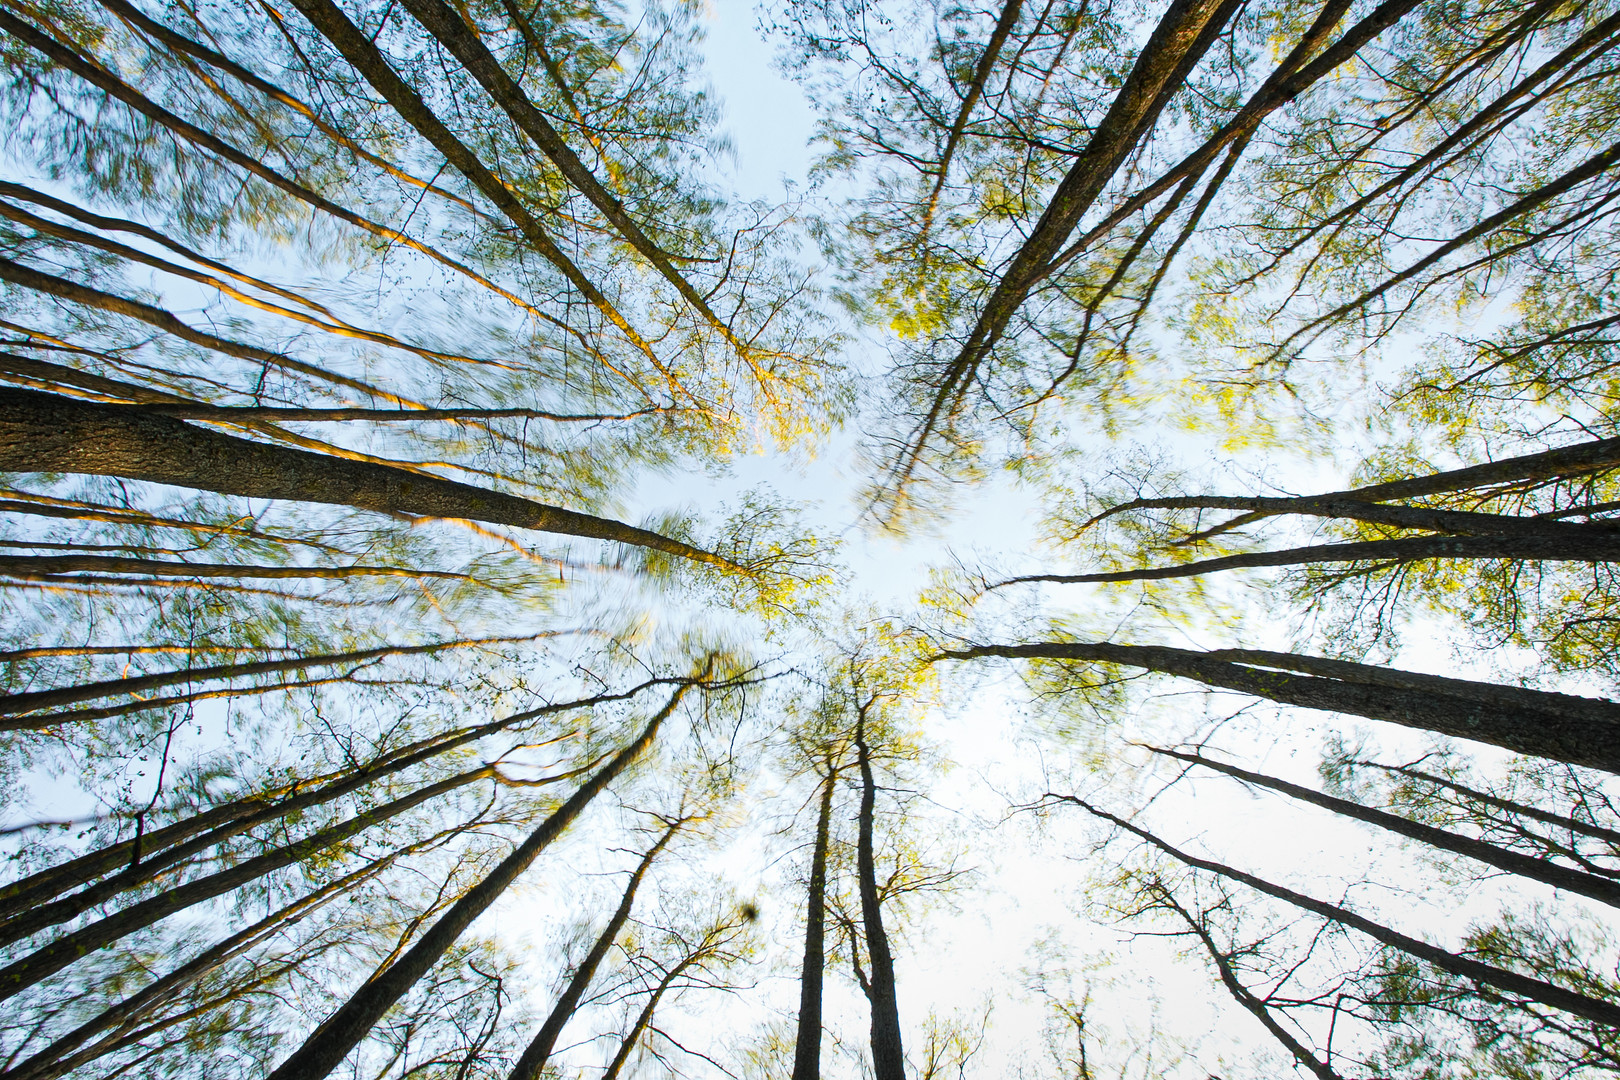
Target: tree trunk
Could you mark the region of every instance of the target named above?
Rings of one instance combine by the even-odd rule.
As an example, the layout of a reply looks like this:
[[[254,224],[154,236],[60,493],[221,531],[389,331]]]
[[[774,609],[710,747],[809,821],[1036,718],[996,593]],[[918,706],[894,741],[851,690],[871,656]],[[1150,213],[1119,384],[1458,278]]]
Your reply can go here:
[[[798,1012],[794,1062],[791,1080],[818,1080],[822,1029],[822,1004],[825,961],[825,909],[826,873],[832,808],[838,773],[829,761],[819,805],[807,894],[806,927],[801,969],[800,1004]]]
[[[247,440],[172,419],[25,390],[0,388],[0,469],[33,472],[63,472],[113,476],[249,497],[344,505],[391,514],[467,519],[640,546],[732,569],[740,569],[727,559],[642,529],[462,483],[379,464],[351,460]]]
[[[1601,718],[1569,715],[1564,704],[1554,700],[1544,710],[1523,706],[1524,695],[1539,693],[1515,688],[1499,708],[1450,694],[1291,674],[1215,659],[1216,654],[1159,646],[1136,646],[1095,643],[1048,642],[1039,644],[974,646],[941,654],[941,658],[968,659],[992,656],[1012,658],[1069,660],[1118,664],[1182,677],[1282,703],[1360,716],[1495,745],[1509,750],[1620,774],[1620,723]],[[1593,710],[1611,704],[1593,700]]]
[[[484,912],[619,774],[629,767],[653,742],[663,721],[673,713],[693,682],[679,686],[667,704],[655,713],[639,736],[590,779],[487,876],[464,895],[401,959],[357,990],[353,996],[333,1014],[270,1076],[270,1080],[324,1080],[365,1037],[380,1018],[424,976],[480,914]]]
[[[419,844],[383,857],[289,904],[249,927],[216,943],[202,953],[57,1039],[36,1054],[0,1074],[6,1080],[52,1080],[96,1059],[112,1048],[117,1034],[79,1051],[85,1042],[110,1029],[124,1032],[160,1005],[240,952],[310,914],[320,906],[379,873]]]
[[[1555,523],[1561,529],[1554,535],[1523,535],[1424,536],[1307,546],[1273,551],[1251,552],[1202,560],[1179,565],[1097,573],[1032,575],[1010,580],[1017,582],[1077,583],[1110,583],[1195,577],[1231,569],[1262,567],[1291,567],[1326,563],[1371,562],[1401,563],[1430,559],[1497,559],[1529,561],[1620,562],[1620,532],[1605,526]]]
[[[626,886],[619,905],[588,953],[576,968],[550,1014],[510,1072],[507,1080],[538,1080],[563,1028],[577,1010],[598,968],[630,917],[637,889],[653,862],[687,819],[671,822],[654,846],[645,853]]]
[[[1414,821],[1401,816],[1338,798],[1278,779],[1238,768],[1197,755],[1149,746],[1154,753],[1201,765],[1248,783],[1278,791],[1291,797],[1376,826],[1442,850],[1453,852],[1507,872],[1597,900],[1614,907],[1620,907],[1620,883],[1482,841]]]
[[[223,870],[164,891],[118,911],[54,941],[0,969],[0,1000],[6,999],[62,970],[83,956],[194,905],[232,891],[271,872],[296,863],[437,796],[494,775],[494,767],[483,766],[420,789],[394,801],[358,814],[346,821]]]
[[[876,787],[865,735],[864,708],[856,724],[856,743],[862,786],[858,823],[857,867],[865,937],[871,971],[868,992],[871,1014],[871,1043],[875,1080],[904,1080],[904,1058],[891,950],[883,921],[875,874],[874,825]]]
[[[600,1080],[617,1080],[639,1040],[651,1023],[657,1007],[665,993],[678,977],[697,959],[696,954],[685,958],[662,977],[632,1025]]]
[[[423,739],[387,753],[364,766],[332,777],[327,785],[271,803],[267,801],[276,791],[213,808],[135,839],[121,842],[5,886],[0,894],[10,915],[0,927],[0,936],[11,942],[13,926],[31,926],[22,936],[71,917],[122,892],[151,880],[159,871],[266,822],[330,802],[382,778],[540,716],[626,699],[667,680],[655,678],[623,692],[543,706],[477,726]],[[125,863],[128,869],[50,907],[51,918],[29,912],[26,923],[19,921],[28,907],[67,889],[83,885]]]
[[[1055,795],[1057,799],[1077,805],[1089,813],[1141,838],[1183,864],[1225,877],[1334,922],[1350,927],[1385,945],[1400,950],[1450,974],[1520,996],[1610,1027],[1620,1027],[1620,1006],[1537,979],[1461,956],[1385,927],[1341,907],[1311,898],[1228,866],[1179,851],[1146,830],[1069,795]]]

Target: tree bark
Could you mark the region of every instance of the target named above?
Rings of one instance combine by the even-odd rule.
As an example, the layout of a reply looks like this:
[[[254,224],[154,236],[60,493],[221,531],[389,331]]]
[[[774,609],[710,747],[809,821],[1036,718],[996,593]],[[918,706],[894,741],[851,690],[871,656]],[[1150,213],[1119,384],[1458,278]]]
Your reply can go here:
[[[508,1075],[508,1080],[538,1080],[553,1050],[563,1028],[577,1010],[598,968],[630,917],[638,887],[653,862],[688,819],[680,819],[670,823],[654,846],[645,853],[626,886],[619,905],[585,957],[575,969],[548,1017]]]
[[[1293,891],[1231,867],[1182,852],[1146,830],[1070,795],[1051,795],[1058,800],[1075,804],[1089,813],[1135,835],[1183,864],[1238,882],[1328,920],[1347,926],[1385,945],[1400,950],[1450,974],[1511,993],[1612,1028],[1620,1026],[1620,1006],[1537,979],[1460,956],[1423,941],[1402,934],[1342,908]]]
[[[974,659],[984,657],[1067,660],[1118,664],[1177,676],[1281,703],[1360,716],[1494,745],[1508,750],[1620,774],[1620,723],[1607,719],[1571,715],[1556,701],[1541,709],[1523,706],[1523,695],[1538,693],[1519,689],[1498,708],[1456,695],[1285,673],[1216,659],[1216,654],[1167,647],[1084,643],[1051,642],[1025,645],[982,645],[940,654],[941,659]],[[1594,708],[1609,704],[1593,701]]]
[[[1577,819],[1499,797],[1443,777],[1406,766],[1393,766],[1371,761],[1354,761],[1349,764],[1381,769],[1449,789],[1465,797],[1506,812],[1525,817],[1601,840],[1620,849],[1620,832]]]
[[[821,1047],[823,983],[825,963],[825,906],[827,861],[832,810],[838,772],[829,760],[819,804],[807,893],[806,926],[800,981],[800,1003],[798,1011],[794,1063],[791,1080],[818,1080]]]
[[[1489,866],[1557,888],[1582,895],[1613,907],[1620,907],[1620,883],[1469,837],[1417,822],[1398,815],[1332,796],[1278,779],[1192,754],[1149,746],[1154,753],[1203,766],[1249,783],[1283,793],[1290,797],[1381,828],[1439,849],[1468,857]]]
[[[729,560],[650,531],[491,490],[381,464],[351,460],[247,440],[163,417],[26,390],[0,388],[0,469],[35,472],[64,472],[114,476],[249,497],[343,505],[390,514],[466,519],[639,546],[731,569],[741,569]]]
[[[590,779],[487,876],[465,894],[402,958],[361,987],[270,1075],[269,1080],[324,1080],[364,1038],[379,1019],[425,975],[470,925],[505,891],[605,788],[651,746],[664,720],[673,713],[693,683],[680,685],[665,706],[655,713],[639,736]]]
[[[870,1036],[875,1080],[904,1080],[904,1059],[891,948],[883,922],[875,872],[874,825],[876,787],[865,732],[865,711],[863,707],[857,721],[855,739],[862,784],[858,823],[857,864],[864,930],[870,967],[868,996],[871,1014]]]

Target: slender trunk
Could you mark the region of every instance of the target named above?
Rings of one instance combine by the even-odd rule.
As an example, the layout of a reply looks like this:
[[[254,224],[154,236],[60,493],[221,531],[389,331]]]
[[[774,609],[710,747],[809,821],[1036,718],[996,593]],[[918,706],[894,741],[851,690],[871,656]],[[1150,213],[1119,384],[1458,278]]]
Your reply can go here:
[[[826,873],[832,808],[838,772],[829,761],[819,805],[807,894],[806,927],[801,969],[800,1004],[798,1012],[794,1062],[791,1080],[818,1080],[822,1029],[823,978],[825,965],[825,913]]]
[[[53,1080],[109,1052],[120,1035],[178,993],[236,955],[307,916],[322,905],[376,875],[419,844],[381,858],[310,893],[252,925],[220,941],[188,961],[64,1035],[19,1064],[0,1073],[4,1080]],[[111,1029],[115,1033],[81,1050],[85,1043]]]
[[[927,238],[941,192],[947,180],[952,160],[971,116],[979,101],[1004,45],[1016,24],[1022,10],[1022,0],[1006,0],[1001,13],[983,50],[954,122],[948,133],[939,161],[933,170],[935,178],[927,200],[919,233],[923,241]]]
[[[619,905],[590,950],[571,975],[565,988],[542,1026],[509,1073],[508,1080],[537,1080],[543,1071],[562,1029],[577,1010],[598,968],[629,919],[638,887],[653,862],[687,820],[682,818],[670,824],[655,845],[645,853],[626,886]]]
[[[865,731],[864,709],[857,721],[855,738],[862,784],[858,823],[857,867],[864,928],[870,967],[868,996],[871,1014],[871,1043],[875,1080],[904,1080],[904,1056],[899,1021],[892,955],[882,916],[875,871],[874,826],[876,788]]]
[[[1176,565],[1121,571],[1071,575],[1052,574],[1021,577],[1006,582],[1097,583],[1160,580],[1194,577],[1231,569],[1262,567],[1288,567],[1329,563],[1365,562],[1398,563],[1429,559],[1501,559],[1531,561],[1620,562],[1620,533],[1606,526],[1553,523],[1562,527],[1558,535],[1524,535],[1427,536],[1306,546],[1275,551],[1251,552]]]
[[[1158,646],[1050,642],[1037,644],[977,646],[941,654],[941,658],[964,659],[991,657],[1068,660],[1117,664],[1168,674],[1286,704],[1354,715],[1499,746],[1508,750],[1620,774],[1620,723],[1595,717],[1573,716],[1557,705],[1539,710],[1521,705],[1523,690],[1497,707],[1452,694],[1371,685],[1336,679],[1290,674],[1221,660],[1208,653]]]
[[[0,969],[0,1000],[6,999],[60,971],[87,954],[183,910],[236,889],[270,873],[327,850],[346,839],[438,796],[496,774],[493,766],[483,766],[419,789],[404,797],[360,813],[346,821],[213,874],[164,891],[85,926]]]
[[[528,302],[484,277],[470,267],[405,234],[361,216],[280,173],[236,147],[169,112],[97,64],[8,11],[0,7],[0,29],[149,120],[164,127],[182,139],[225,160],[283,192],[320,211],[356,227],[385,242],[404,245],[440,263],[538,317],[554,322]]]
[[[567,180],[612,224],[624,240],[664,278],[699,315],[741,352],[749,351],[745,343],[737,338],[728,322],[712,311],[707,299],[674,267],[669,256],[650,239],[617,199],[601,185],[514,79],[510,77],[473,28],[443,0],[402,0],[403,6],[461,63],[516,125],[541,149]]]
[[[636,347],[656,362],[654,351],[598,287],[563,252],[514,193],[436,116],[419,95],[397,75],[380,49],[330,0],[293,0],[302,14],[418,133],[425,138],[517,226],[526,240],[549,262]]]
[[[0,925],[0,939],[9,942],[76,915],[124,891],[150,881],[165,868],[183,861],[254,827],[319,806],[360,789],[380,779],[540,716],[626,699],[668,680],[654,679],[623,692],[543,706],[446,735],[436,735],[391,751],[366,765],[335,777],[327,785],[268,804],[265,795],[209,810],[136,839],[115,844],[4,887],[8,910],[17,912]],[[28,906],[128,863],[127,869],[61,901],[24,912]],[[28,928],[14,937],[14,929]]]
[[[300,656],[278,660],[183,669],[53,689],[0,695],[0,715],[12,715],[68,705],[104,697],[141,693],[178,684],[253,676],[320,666],[362,662],[383,657],[431,654],[447,650],[490,644],[507,644],[531,640],[527,637],[500,637],[438,642],[412,646],[386,646],[340,653]]]
[[[0,555],[0,577],[29,581],[71,581],[73,574],[109,575],[116,574],[143,575],[157,579],[174,578],[216,579],[221,578],[260,579],[339,579],[372,576],[422,577],[465,581],[471,579],[464,574],[407,567],[362,565],[331,567],[290,565],[278,566],[181,562],[122,556],[73,554],[69,555],[34,556]]]
[[[211,682],[217,678],[241,678],[336,664],[357,664],[386,656],[418,656],[454,649],[474,648],[483,644],[510,644],[532,638],[480,638],[480,640],[442,641],[426,644],[390,644],[372,649],[356,649],[350,653],[331,653],[292,657],[278,661],[255,661],[250,664],[223,664],[120,678],[48,690],[32,690],[0,696],[0,716],[14,716],[20,712],[33,712],[96,699],[149,691],[182,683]]]
[[[391,514],[464,519],[618,542],[735,569],[729,560],[656,533],[491,490],[381,464],[356,461],[243,439],[157,415],[143,414],[32,391],[0,388],[0,469],[108,475],[261,499],[280,499],[351,506]]]
[[[1337,495],[1295,497],[1193,496],[1134,500],[1109,509],[1091,519],[1095,522],[1125,511],[1140,509],[1216,509],[1249,511],[1257,516],[1296,515],[1351,520],[1458,535],[1486,536],[1495,535],[1575,540],[1590,533],[1593,527],[1542,518],[1374,502]]]
[[[322,1024],[271,1076],[269,1080],[324,1080],[366,1036],[379,1019],[425,975],[476,918],[492,904],[616,777],[626,770],[652,744],[663,721],[673,713],[692,683],[680,685],[666,705],[656,712],[638,737],[582,786],[493,871],[469,891],[397,962],[368,982]]]
[[[1594,899],[1614,907],[1620,907],[1620,883],[1435,827],[1267,776],[1192,754],[1149,746],[1154,753],[1197,764],[1241,780],[1379,827],[1439,849],[1459,854],[1504,871]]]
[[[1328,920],[1347,926],[1389,947],[1394,948],[1453,975],[1520,996],[1609,1027],[1620,1027],[1620,1007],[1612,1002],[1594,998],[1545,981],[1477,961],[1405,935],[1337,906],[1306,896],[1231,867],[1182,852],[1146,830],[1069,795],[1053,795],[1058,800],[1075,804],[1089,813],[1135,835],[1183,864],[1235,881]]]
[[[1506,812],[1525,817],[1597,839],[1620,848],[1620,832],[1503,798],[1459,783],[1450,779],[1405,766],[1393,766],[1371,761],[1354,761],[1349,764],[1376,768],[1449,789],[1465,797]]]
[[[662,977],[638,1015],[600,1080],[617,1080],[642,1035],[651,1024],[657,1007],[665,993],[678,977],[697,959],[695,954],[684,959]]]
[[[999,340],[1032,285],[1135,146],[1150,132],[1163,108],[1240,5],[1236,0],[1172,0],[1085,148],[1053,194],[1043,214],[1009,264],[980,313],[976,325],[934,389],[931,406],[908,441],[895,478],[906,481],[950,408],[971,385],[973,374]]]

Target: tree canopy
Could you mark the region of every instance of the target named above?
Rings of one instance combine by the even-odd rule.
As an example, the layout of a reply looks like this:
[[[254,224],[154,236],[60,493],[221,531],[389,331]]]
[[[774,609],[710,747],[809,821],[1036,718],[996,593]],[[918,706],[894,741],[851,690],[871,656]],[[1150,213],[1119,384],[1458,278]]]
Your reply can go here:
[[[766,1078],[1598,1078],[1620,1062],[1620,313],[1620,8],[1575,0],[1010,0],[991,6],[909,0],[725,0],[775,66],[743,109],[717,95],[716,12],[694,1],[0,0],[0,859],[0,1078]],[[814,111],[809,168],[770,195],[737,195],[735,165],[786,93]]]

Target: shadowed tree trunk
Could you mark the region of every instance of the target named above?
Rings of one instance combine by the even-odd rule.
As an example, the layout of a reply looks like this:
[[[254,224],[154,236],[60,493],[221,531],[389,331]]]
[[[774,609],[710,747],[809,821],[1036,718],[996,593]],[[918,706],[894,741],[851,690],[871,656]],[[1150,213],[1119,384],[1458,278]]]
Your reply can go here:
[[[810,874],[807,890],[806,926],[800,981],[800,1004],[798,1012],[794,1062],[791,1080],[818,1080],[822,1029],[822,1004],[825,961],[825,918],[826,876],[831,817],[838,772],[829,757],[828,768],[819,802]]]
[[[197,904],[232,891],[259,878],[328,849],[346,839],[429,800],[479,780],[492,778],[497,774],[494,766],[484,766],[427,786],[391,802],[360,813],[346,821],[223,870],[161,892],[60,938],[0,969],[0,1000],[6,999],[60,971],[87,954]]]
[[[1462,855],[1501,870],[1594,899],[1614,907],[1620,907],[1620,883],[1492,844],[1414,821],[1401,816],[1324,794],[1307,788],[1196,755],[1149,746],[1154,753],[1203,766],[1241,780],[1379,827],[1439,849]]]
[[[874,828],[876,786],[870,758],[870,750],[865,737],[866,707],[861,705],[855,731],[857,761],[862,783],[858,823],[857,866],[864,932],[871,969],[868,992],[871,1014],[871,1043],[875,1080],[904,1080],[904,1057],[898,1011],[892,954],[883,921],[875,871]]]
[[[134,839],[117,843],[0,888],[8,921],[0,925],[0,938],[14,942],[13,927],[30,926],[21,936],[70,917],[152,879],[158,872],[259,825],[332,801],[382,778],[540,716],[627,699],[667,680],[654,679],[622,692],[542,706],[481,725],[413,742],[349,772],[327,778],[330,782],[314,790],[294,794],[297,786],[213,808]],[[95,878],[122,865],[127,869],[55,905],[26,914],[28,908],[68,889],[88,885]],[[268,801],[277,794],[289,794],[279,802]]]

